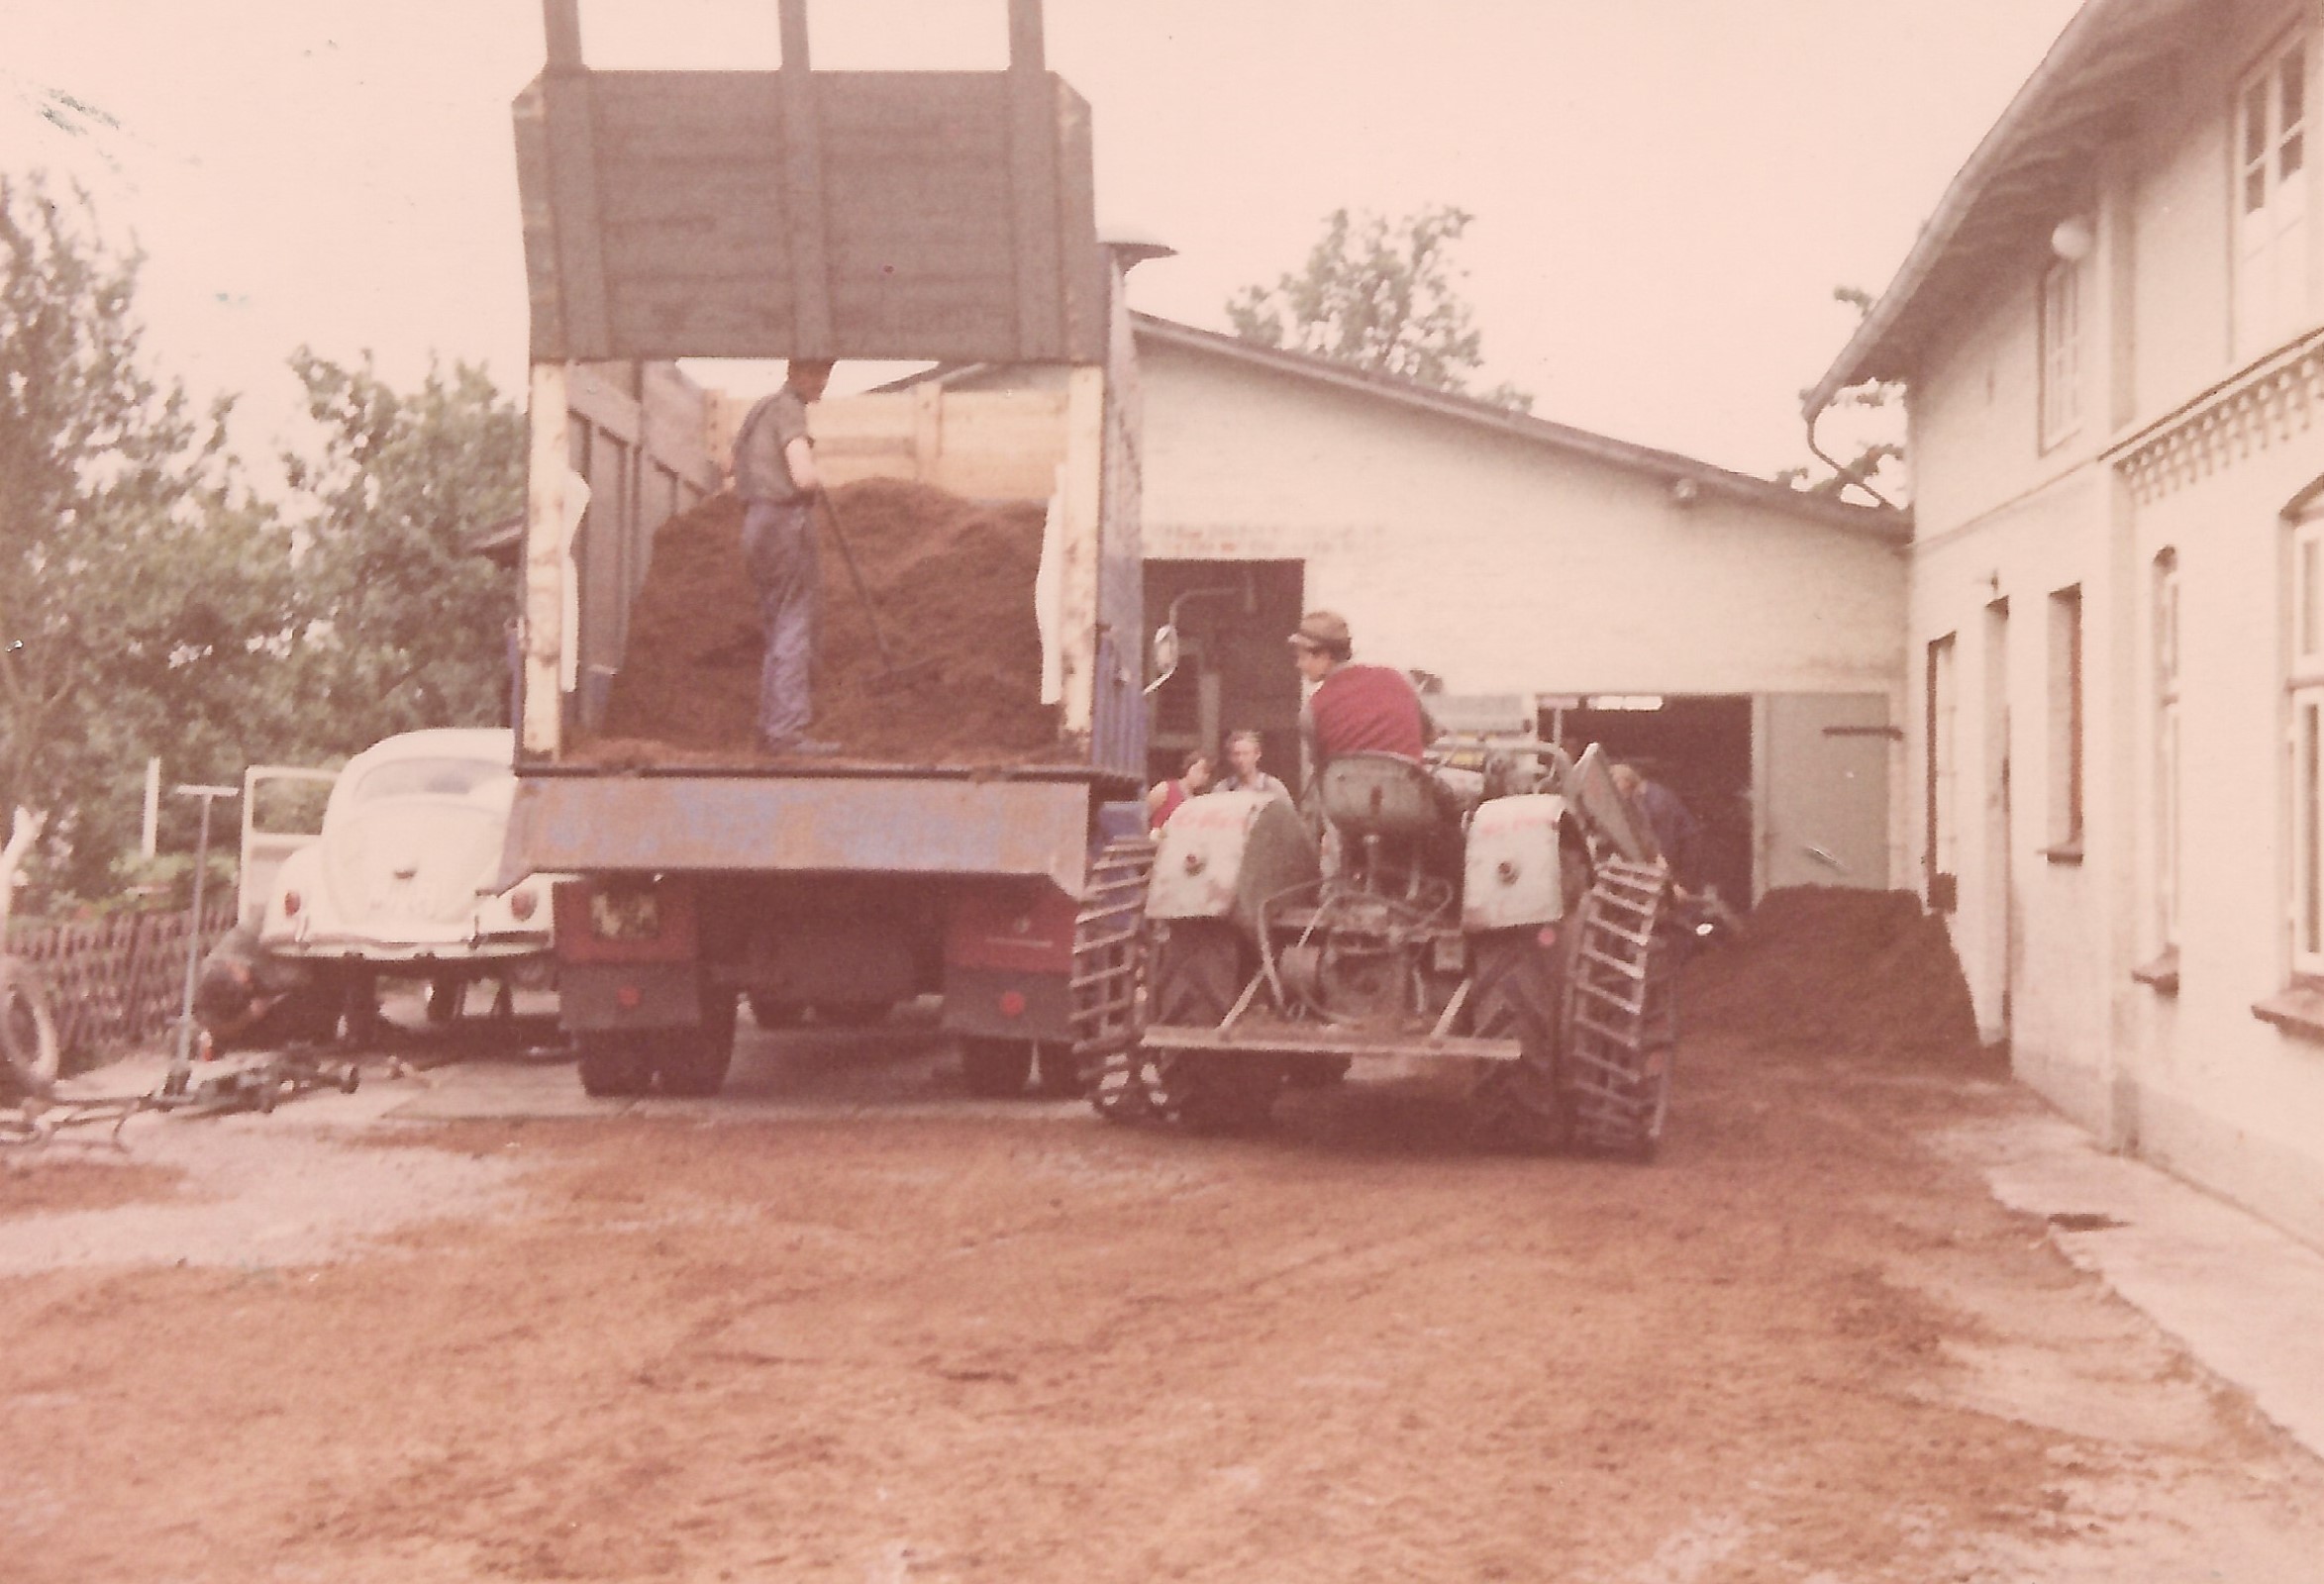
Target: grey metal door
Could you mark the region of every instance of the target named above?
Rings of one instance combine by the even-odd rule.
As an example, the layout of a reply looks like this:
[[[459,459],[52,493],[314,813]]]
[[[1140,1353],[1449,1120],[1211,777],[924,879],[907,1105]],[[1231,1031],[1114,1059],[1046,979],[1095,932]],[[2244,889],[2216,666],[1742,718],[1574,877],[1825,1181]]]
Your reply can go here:
[[[1756,701],[1754,775],[1760,819],[1760,891],[1785,886],[1826,885],[1883,889],[1889,886],[1889,761],[1897,733],[1889,718],[1889,701],[1883,694],[1771,694]]]

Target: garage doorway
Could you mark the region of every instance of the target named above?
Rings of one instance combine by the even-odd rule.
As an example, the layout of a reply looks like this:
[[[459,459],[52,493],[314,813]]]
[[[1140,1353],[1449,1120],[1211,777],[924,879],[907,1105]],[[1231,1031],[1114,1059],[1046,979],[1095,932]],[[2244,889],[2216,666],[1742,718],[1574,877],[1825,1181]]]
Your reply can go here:
[[[1150,559],[1144,565],[1147,632],[1174,619],[1180,633],[1180,660],[1177,672],[1155,693],[1149,742],[1149,783],[1175,776],[1184,751],[1199,746],[1217,756],[1225,734],[1254,729],[1262,734],[1263,766],[1290,785],[1298,785],[1300,684],[1285,642],[1302,617],[1304,561]]]
[[[1755,899],[1753,792],[1753,699],[1749,696],[1587,695],[1542,698],[1538,730],[1546,740],[1559,741],[1575,756],[1593,742],[1617,761],[1635,764],[1643,774],[1672,789],[1702,824],[1705,879],[1739,906]]]

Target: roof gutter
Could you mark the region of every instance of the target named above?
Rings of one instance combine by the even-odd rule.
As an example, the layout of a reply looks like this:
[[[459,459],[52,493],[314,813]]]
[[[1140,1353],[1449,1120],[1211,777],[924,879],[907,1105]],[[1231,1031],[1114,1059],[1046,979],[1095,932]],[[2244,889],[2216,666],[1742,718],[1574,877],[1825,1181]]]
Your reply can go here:
[[[1843,389],[1867,379],[1864,369],[1897,328],[1906,308],[1923,287],[1987,185],[2060,83],[2079,69],[2091,42],[2109,31],[2132,0],[2090,0],[2072,17],[2030,77],[1955,176],[1894,278],[1822,378],[1803,395],[1803,406],[1812,432],[1815,419]]]

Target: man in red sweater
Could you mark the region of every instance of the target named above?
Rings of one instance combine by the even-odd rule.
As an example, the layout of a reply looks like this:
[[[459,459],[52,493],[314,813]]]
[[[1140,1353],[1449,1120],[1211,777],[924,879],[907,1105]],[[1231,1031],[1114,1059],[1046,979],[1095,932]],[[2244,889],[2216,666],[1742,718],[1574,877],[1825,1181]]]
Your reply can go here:
[[[1419,761],[1427,743],[1439,733],[1405,674],[1384,666],[1351,663],[1352,640],[1347,622],[1335,612],[1309,612],[1289,640],[1300,675],[1313,686],[1300,718],[1302,740],[1308,751],[1310,775],[1317,774],[1336,756],[1357,751],[1382,751]]]

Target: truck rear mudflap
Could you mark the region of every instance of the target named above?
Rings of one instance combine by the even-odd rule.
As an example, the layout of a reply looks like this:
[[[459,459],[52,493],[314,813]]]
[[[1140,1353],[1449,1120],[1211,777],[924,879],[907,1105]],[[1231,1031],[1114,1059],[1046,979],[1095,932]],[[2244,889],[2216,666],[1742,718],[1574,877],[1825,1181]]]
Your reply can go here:
[[[1523,1057],[1519,1040],[1445,1035],[1399,1030],[1374,1030],[1254,1020],[1227,1027],[1150,1026],[1144,1032],[1142,1042],[1147,1049],[1264,1056],[1340,1056],[1437,1058],[1451,1057],[1515,1062]]]

